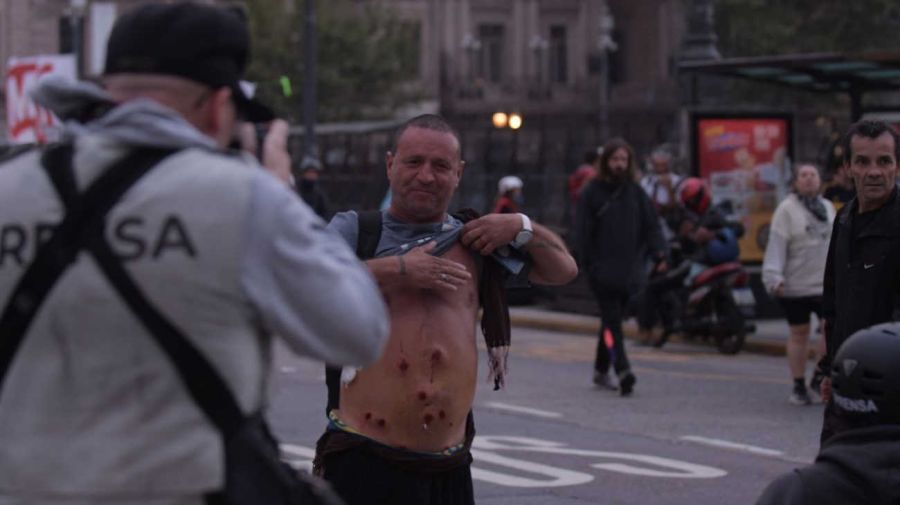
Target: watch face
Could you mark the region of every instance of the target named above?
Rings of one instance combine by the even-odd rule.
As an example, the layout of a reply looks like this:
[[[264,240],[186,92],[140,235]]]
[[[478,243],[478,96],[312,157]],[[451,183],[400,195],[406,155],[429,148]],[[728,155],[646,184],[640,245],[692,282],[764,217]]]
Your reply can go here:
[[[515,242],[521,245],[527,243],[532,237],[533,233],[528,230],[522,230],[516,235]]]

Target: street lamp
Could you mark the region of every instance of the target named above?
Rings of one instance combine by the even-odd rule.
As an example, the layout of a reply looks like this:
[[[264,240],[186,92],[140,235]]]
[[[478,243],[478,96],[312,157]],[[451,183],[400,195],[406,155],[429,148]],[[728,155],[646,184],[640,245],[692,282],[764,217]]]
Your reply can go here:
[[[508,115],[503,112],[495,112],[492,116],[492,123],[495,128],[500,129],[504,128],[508,125],[509,119]]]
[[[615,21],[605,2],[602,7],[599,22],[598,48],[600,52],[601,59],[602,81],[602,103],[600,123],[600,131],[601,141],[605,142],[609,134],[609,110],[610,96],[609,53],[616,51],[618,47],[612,36],[615,25]]]
[[[83,36],[81,28],[82,24],[81,22],[87,4],[87,0],[70,0],[69,5],[69,20],[72,53],[75,60],[75,66],[76,78],[80,78],[82,74],[82,67],[81,63],[82,57],[82,40]]]
[[[513,130],[517,130],[522,127],[523,119],[518,113],[514,113],[509,116],[509,120],[508,125]]]

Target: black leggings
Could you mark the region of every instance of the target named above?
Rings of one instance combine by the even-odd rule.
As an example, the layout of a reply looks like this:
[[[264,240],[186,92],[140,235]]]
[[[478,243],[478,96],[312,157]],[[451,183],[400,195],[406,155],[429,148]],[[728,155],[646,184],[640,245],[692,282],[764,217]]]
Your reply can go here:
[[[630,365],[625,350],[622,326],[624,311],[629,299],[628,295],[624,293],[595,292],[601,315],[601,324],[598,339],[594,369],[601,373],[607,373],[611,363],[617,374],[630,369]],[[612,353],[604,341],[604,334],[607,330],[611,333],[613,344]]]

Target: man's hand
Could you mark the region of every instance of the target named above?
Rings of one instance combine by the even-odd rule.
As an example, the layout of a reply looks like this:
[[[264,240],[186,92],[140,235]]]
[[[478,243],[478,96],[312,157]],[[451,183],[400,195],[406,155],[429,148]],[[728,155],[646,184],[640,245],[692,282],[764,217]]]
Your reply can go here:
[[[693,234],[693,239],[696,243],[701,244],[705,244],[714,238],[715,238],[715,233],[707,228],[702,226],[696,229]]]
[[[262,151],[262,163],[265,168],[276,177],[287,184],[291,184],[291,159],[287,150],[288,124],[284,120],[276,119],[271,124],[263,142]]]
[[[775,288],[773,292],[773,294],[777,297],[782,297],[784,293],[784,286],[783,282],[780,282]]]
[[[464,225],[461,240],[463,245],[486,256],[492,254],[497,248],[508,245],[514,240],[516,236],[522,229],[522,218],[517,214],[487,214],[477,219],[470,221]]]
[[[436,242],[431,242],[422,246],[413,249],[403,257],[398,257],[398,261],[403,261],[403,270],[410,283],[419,288],[436,290],[441,289],[457,290],[473,277],[464,266],[457,262],[433,256],[429,253],[436,248]]]

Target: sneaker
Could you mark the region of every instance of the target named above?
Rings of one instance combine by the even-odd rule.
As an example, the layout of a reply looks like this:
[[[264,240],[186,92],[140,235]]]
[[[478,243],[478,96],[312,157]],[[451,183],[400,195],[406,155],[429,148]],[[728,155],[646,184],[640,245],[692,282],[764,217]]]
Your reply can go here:
[[[812,403],[811,399],[806,388],[801,389],[795,388],[790,395],[788,400],[790,404],[797,405],[808,405]]]
[[[607,372],[607,373],[600,372],[595,370],[593,377],[593,383],[600,388],[614,391],[618,390],[618,386],[614,377]]]
[[[815,372],[812,377],[809,384],[809,395],[814,403],[821,403],[822,401],[820,391],[820,387],[822,382],[825,377],[824,375],[818,372]]]
[[[628,396],[632,394],[634,386],[636,382],[636,378],[634,374],[629,370],[625,370],[619,374],[620,396]]]

